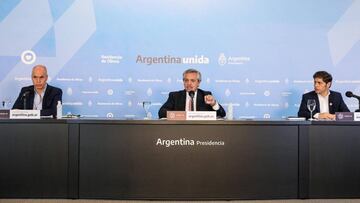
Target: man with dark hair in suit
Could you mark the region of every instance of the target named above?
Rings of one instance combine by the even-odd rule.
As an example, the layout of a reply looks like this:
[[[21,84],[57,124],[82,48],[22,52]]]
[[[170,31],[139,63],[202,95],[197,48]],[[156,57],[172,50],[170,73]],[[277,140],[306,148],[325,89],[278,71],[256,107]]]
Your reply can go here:
[[[335,119],[335,112],[349,112],[348,108],[339,92],[331,91],[330,89],[332,82],[332,75],[325,71],[318,71],[313,75],[314,83],[314,91],[312,91],[303,95],[300,107],[298,112],[298,116],[301,117],[310,118],[310,112],[307,108],[307,100],[312,99],[316,100],[316,105],[315,109],[313,113],[313,117],[317,119]]]
[[[211,94],[211,92],[198,89],[201,81],[201,73],[194,69],[189,69],[183,72],[183,78],[184,90],[174,92],[170,92],[168,99],[162,106],[158,113],[160,119],[166,117],[167,111],[216,111],[218,117],[225,117],[226,114],[223,108],[215,99]]]
[[[20,93],[18,97],[13,106],[13,109],[29,109],[40,110],[41,116],[56,116],[56,110],[57,102],[62,100],[62,90],[56,87],[51,86],[47,84],[48,75],[47,72],[47,68],[43,65],[37,65],[33,67],[31,76],[32,78],[33,85],[22,88]]]

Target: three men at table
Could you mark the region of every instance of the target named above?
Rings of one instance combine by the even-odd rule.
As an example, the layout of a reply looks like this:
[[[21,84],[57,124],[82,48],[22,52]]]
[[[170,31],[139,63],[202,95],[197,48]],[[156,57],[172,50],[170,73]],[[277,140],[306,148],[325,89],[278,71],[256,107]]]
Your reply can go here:
[[[216,111],[217,117],[225,117],[226,113],[222,106],[218,103],[209,91],[205,91],[199,88],[201,80],[201,73],[194,69],[189,69],[183,72],[183,80],[184,90],[174,92],[170,92],[167,100],[161,107],[158,113],[159,118],[165,118],[167,114],[167,111]]]
[[[201,73],[194,69],[189,69],[183,72],[183,80],[184,90],[174,92],[170,92],[167,101],[163,104],[158,113],[160,119],[166,117],[167,111],[216,111],[218,117],[225,117],[226,113],[222,106],[214,98],[209,91],[205,91],[199,88],[201,80]],[[48,75],[47,72],[47,68],[43,65],[37,65],[33,67],[31,76],[32,78],[33,85],[22,88],[18,97],[14,104],[13,109],[34,109],[41,110],[41,116],[47,116],[51,115],[56,116],[56,106],[58,101],[62,101],[62,90],[47,84]],[[310,112],[307,107],[307,100],[312,99],[316,100],[316,106],[312,116],[317,119],[335,119],[335,112],[350,112],[340,93],[335,91],[330,90],[332,83],[332,75],[325,71],[318,71],[313,75],[314,83],[314,90],[303,95],[298,113],[299,118],[300,117],[310,118]]]
[[[47,84],[48,75],[47,72],[47,68],[43,65],[37,65],[33,67],[31,76],[33,85],[22,88],[18,97],[13,105],[13,109],[29,109],[40,110],[41,116],[56,116],[56,110],[57,102],[62,100],[62,90],[56,87]]]
[[[331,119],[331,120],[335,119],[335,112],[350,112],[342,97],[340,93],[335,91],[331,91],[330,88],[332,84],[332,75],[325,71],[318,71],[313,75],[314,83],[314,90],[303,95],[298,113],[298,117],[304,117],[308,119],[311,117],[310,112],[307,107],[307,100],[312,99],[316,100],[316,105],[315,109],[313,113],[313,117],[317,119]]]

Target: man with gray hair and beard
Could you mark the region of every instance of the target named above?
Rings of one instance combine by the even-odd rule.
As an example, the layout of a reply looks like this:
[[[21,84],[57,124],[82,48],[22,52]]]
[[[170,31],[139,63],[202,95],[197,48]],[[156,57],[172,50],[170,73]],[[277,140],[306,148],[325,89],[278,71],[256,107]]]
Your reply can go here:
[[[216,111],[217,117],[225,117],[226,113],[222,106],[218,103],[209,91],[205,91],[199,88],[201,80],[201,73],[194,69],[189,69],[183,72],[183,80],[184,90],[174,92],[170,92],[167,100],[161,107],[158,113],[159,118],[165,118],[167,114],[167,111]]]

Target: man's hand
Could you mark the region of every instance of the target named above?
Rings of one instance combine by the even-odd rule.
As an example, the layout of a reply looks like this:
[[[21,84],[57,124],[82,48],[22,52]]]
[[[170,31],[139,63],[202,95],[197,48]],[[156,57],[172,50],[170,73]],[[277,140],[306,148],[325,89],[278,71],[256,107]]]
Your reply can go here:
[[[213,106],[217,103],[216,102],[215,98],[211,95],[208,95],[204,96],[205,103],[211,105],[209,106]]]
[[[326,119],[335,120],[335,115],[334,114],[326,113],[319,113],[319,114],[318,118],[321,119]]]

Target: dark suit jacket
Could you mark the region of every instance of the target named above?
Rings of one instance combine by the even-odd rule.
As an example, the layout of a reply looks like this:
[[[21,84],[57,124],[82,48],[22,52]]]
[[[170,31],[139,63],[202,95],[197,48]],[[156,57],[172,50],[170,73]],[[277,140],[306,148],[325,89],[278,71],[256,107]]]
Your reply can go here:
[[[185,111],[186,99],[186,92],[187,91],[183,90],[182,91],[172,92],[169,93],[169,97],[167,101],[163,104],[158,113],[160,119],[166,117],[167,111]],[[198,89],[197,91],[196,110],[199,111],[214,111],[212,107],[212,106],[209,105],[205,103],[204,96],[207,95],[211,95],[211,92]],[[226,113],[222,106],[219,104],[220,108],[216,111],[217,115],[217,117],[225,117]]]
[[[340,93],[334,91],[330,91],[329,100],[329,113],[334,114],[336,113],[334,112],[349,112],[349,110],[342,97]],[[316,107],[314,111],[313,110],[313,115],[320,112],[320,108],[319,101],[318,97],[315,91],[310,91],[312,92],[307,93],[302,96],[302,99],[298,113],[298,117],[303,117],[310,118],[310,112],[307,108],[307,100],[310,99],[315,99],[316,103]]]
[[[47,116],[51,115],[56,116],[56,109],[57,103],[58,101],[62,101],[62,90],[56,87],[51,86],[48,84],[44,95],[42,105],[41,116]],[[31,86],[23,87],[18,97],[13,106],[13,109],[24,109],[24,96],[23,98],[24,93],[28,91],[29,93],[26,97],[26,109],[33,109],[33,105],[35,93],[34,87],[32,84]]]

